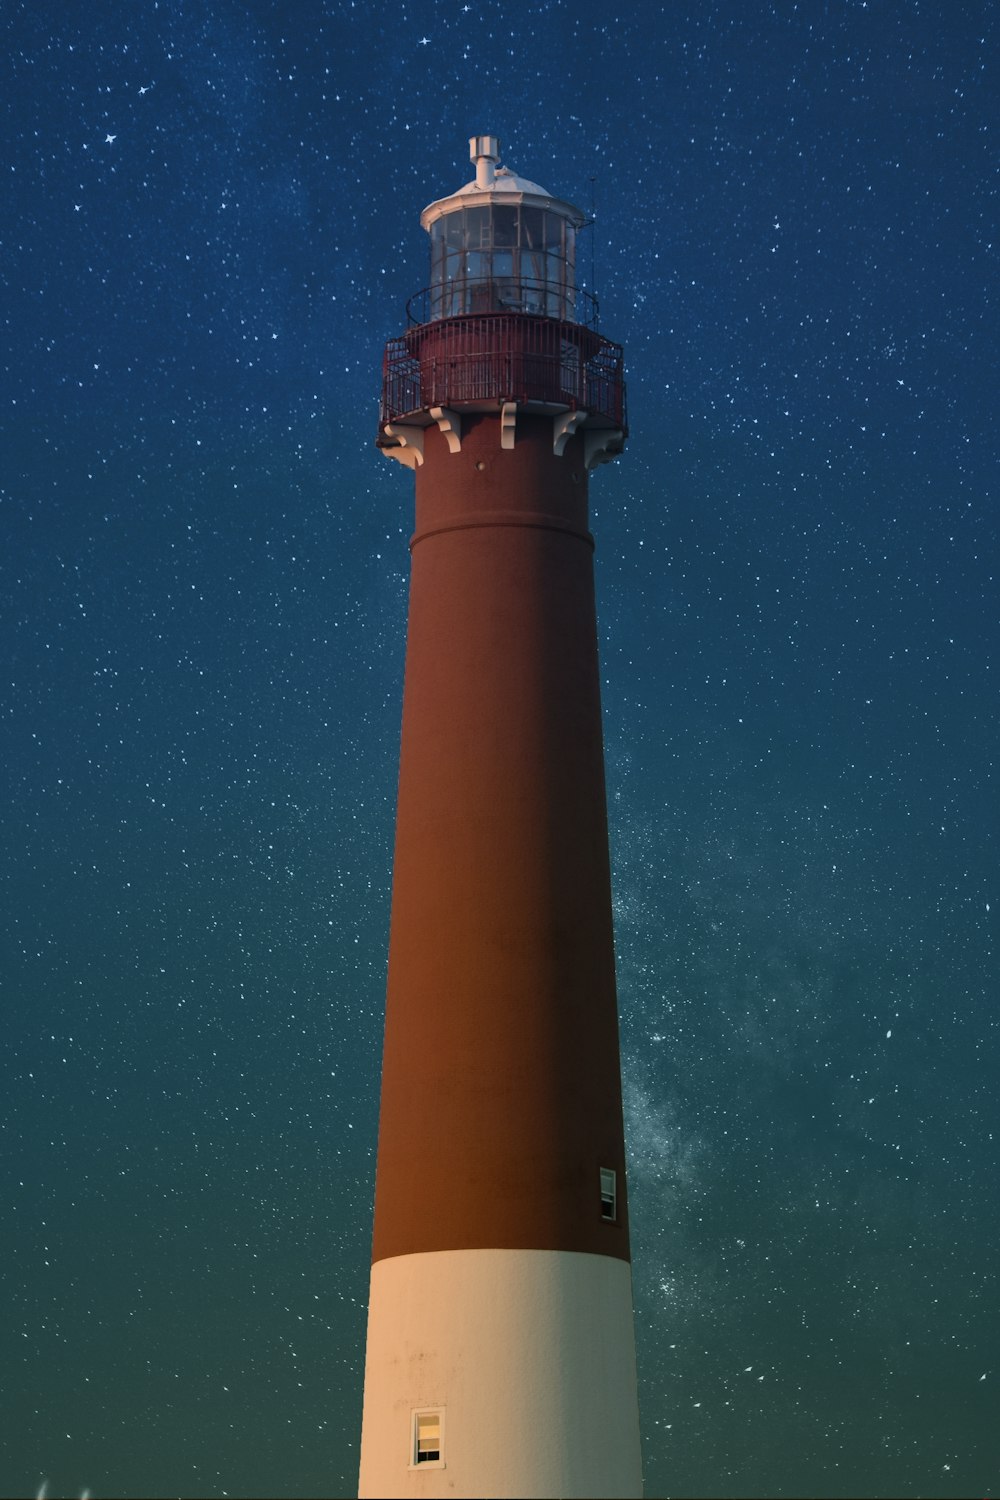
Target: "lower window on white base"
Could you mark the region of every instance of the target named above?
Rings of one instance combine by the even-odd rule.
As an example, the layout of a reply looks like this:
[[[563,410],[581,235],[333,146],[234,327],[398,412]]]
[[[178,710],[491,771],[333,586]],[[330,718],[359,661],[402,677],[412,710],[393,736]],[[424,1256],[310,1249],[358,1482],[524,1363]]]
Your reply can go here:
[[[444,1422],[445,1412],[443,1408],[428,1409],[414,1409],[411,1415],[410,1468],[444,1468]]]

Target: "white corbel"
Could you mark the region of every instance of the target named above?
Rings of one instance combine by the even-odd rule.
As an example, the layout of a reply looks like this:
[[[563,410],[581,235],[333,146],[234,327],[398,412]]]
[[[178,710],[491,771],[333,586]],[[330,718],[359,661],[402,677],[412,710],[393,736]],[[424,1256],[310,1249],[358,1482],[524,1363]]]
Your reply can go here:
[[[424,463],[424,429],[415,427],[402,425],[386,424],[384,430],[387,436],[395,439],[398,446],[383,447],[382,451],[405,466],[414,470]]]
[[[517,402],[507,401],[502,404],[501,411],[501,448],[509,450],[515,447],[515,437],[517,410]]]
[[[553,419],[553,452],[555,456],[563,456],[566,445],[569,439],[575,432],[578,426],[586,420],[587,412],[580,410],[558,413]]]
[[[610,462],[621,453],[624,441],[624,432],[619,429],[588,429],[584,435],[584,467],[589,469],[603,463]]]
[[[438,406],[429,408],[430,413],[447,442],[450,453],[454,454],[461,451],[461,418],[459,414],[447,408]]]

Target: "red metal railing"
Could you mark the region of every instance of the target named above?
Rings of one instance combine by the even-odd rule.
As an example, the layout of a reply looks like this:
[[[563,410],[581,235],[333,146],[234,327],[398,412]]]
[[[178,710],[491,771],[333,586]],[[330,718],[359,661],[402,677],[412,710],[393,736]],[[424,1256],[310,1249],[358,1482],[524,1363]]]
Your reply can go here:
[[[434,406],[459,406],[487,401],[542,402],[585,412],[625,431],[627,425],[622,347],[579,324],[515,313],[444,318],[420,325],[387,342],[384,359],[380,427]]]

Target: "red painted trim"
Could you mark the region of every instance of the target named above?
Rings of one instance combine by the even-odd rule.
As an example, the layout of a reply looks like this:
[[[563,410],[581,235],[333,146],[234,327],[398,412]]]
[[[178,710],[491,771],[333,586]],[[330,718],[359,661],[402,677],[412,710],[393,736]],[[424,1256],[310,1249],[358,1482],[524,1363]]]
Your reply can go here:
[[[556,531],[570,535],[583,542],[594,551],[594,538],[589,531],[581,530],[571,523],[552,517],[538,517],[510,511],[504,512],[482,512],[473,517],[459,519],[427,528],[411,537],[409,545],[411,551],[419,543],[431,537],[440,535],[446,532],[484,527],[495,527],[524,526]]]

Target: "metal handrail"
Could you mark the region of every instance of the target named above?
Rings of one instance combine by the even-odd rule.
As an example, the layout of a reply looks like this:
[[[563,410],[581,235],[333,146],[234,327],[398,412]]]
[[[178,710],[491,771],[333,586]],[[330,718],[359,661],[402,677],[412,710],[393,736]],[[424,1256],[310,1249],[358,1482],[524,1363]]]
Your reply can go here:
[[[432,284],[411,295],[406,305],[408,326],[416,326],[446,317],[482,315],[488,313],[513,313],[546,318],[550,298],[573,315],[569,320],[560,315],[554,315],[558,321],[574,321],[577,325],[597,330],[599,323],[599,305],[596,297],[582,289],[571,289],[551,281],[512,276],[506,277],[458,278]],[[451,310],[456,303],[462,304],[461,311]]]
[[[543,403],[587,411],[591,417],[626,429],[627,423],[622,347],[577,324],[516,314],[489,314],[431,321],[387,342],[385,351],[380,426],[420,410],[496,400]]]

